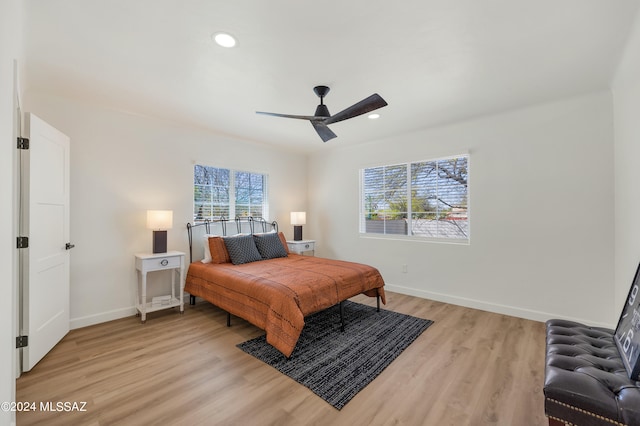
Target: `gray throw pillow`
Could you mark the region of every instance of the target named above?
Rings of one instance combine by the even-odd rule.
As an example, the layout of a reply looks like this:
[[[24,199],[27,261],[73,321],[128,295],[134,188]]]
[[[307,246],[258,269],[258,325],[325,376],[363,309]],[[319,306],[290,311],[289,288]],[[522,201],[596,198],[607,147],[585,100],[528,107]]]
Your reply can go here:
[[[228,252],[231,262],[235,265],[248,263],[262,260],[262,257],[255,244],[252,235],[237,235],[239,236],[228,237],[224,237],[223,240]]]
[[[264,234],[254,234],[253,237],[258,251],[263,259],[270,259],[283,257],[287,257],[287,253],[278,234],[276,233],[266,233]]]

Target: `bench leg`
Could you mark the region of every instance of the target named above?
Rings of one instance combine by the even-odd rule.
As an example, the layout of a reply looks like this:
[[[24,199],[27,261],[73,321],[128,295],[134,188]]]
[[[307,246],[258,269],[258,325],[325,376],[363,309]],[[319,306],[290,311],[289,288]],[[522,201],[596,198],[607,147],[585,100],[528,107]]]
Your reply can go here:
[[[563,422],[559,420],[552,418],[549,417],[548,420],[549,422],[549,426],[565,426],[567,425]]]

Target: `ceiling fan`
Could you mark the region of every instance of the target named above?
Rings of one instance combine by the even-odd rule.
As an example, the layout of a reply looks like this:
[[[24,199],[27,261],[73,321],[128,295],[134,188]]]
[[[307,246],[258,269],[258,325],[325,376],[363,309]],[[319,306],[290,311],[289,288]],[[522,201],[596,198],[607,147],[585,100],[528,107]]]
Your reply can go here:
[[[345,109],[334,115],[331,115],[326,105],[324,105],[323,100],[331,88],[325,86],[316,86],[313,90],[320,99],[320,105],[318,105],[313,116],[283,114],[257,111],[256,113],[265,115],[306,120],[310,121],[315,130],[324,142],[325,142],[338,136],[329,129],[328,125],[348,119],[353,118],[388,105],[386,101],[376,93]]]

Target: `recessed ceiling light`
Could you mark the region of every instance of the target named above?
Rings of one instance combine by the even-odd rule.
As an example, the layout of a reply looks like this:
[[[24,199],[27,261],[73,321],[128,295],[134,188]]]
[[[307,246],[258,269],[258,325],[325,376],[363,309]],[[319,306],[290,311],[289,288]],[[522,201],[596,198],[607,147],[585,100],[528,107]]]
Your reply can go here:
[[[368,115],[368,118],[373,120],[374,119],[378,119],[380,116],[381,115],[377,113],[373,113],[373,114]]]
[[[219,45],[223,47],[230,48],[235,46],[236,44],[236,39],[228,33],[224,33],[220,32],[221,33],[216,33],[212,36],[215,42]]]

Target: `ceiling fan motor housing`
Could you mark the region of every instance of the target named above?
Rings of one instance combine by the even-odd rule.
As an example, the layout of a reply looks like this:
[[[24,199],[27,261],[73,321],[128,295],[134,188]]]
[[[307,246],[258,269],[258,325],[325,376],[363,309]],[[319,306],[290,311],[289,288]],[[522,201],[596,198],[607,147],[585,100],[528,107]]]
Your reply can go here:
[[[327,117],[327,118],[331,116],[328,109],[326,105],[322,104],[321,104],[317,106],[317,107],[314,115],[317,117]]]
[[[327,118],[331,116],[327,107],[323,102],[323,98],[329,93],[330,88],[326,86],[316,86],[313,90],[316,95],[320,98],[320,103],[317,107],[314,115],[317,117],[327,117]]]

